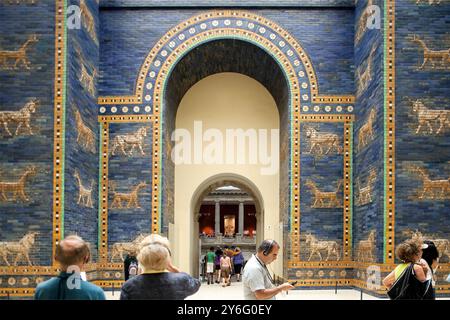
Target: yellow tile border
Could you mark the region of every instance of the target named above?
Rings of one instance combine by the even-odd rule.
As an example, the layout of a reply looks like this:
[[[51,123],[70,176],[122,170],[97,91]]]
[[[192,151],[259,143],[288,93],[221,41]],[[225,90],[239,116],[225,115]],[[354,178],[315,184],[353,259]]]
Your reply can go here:
[[[159,171],[158,167],[159,157],[158,153],[159,147],[159,115],[121,115],[119,116],[99,116],[98,119],[100,123],[100,141],[101,147],[100,174],[101,186],[99,194],[100,203],[99,206],[99,240],[98,248],[99,256],[99,264],[108,266],[108,232],[108,204],[109,182],[109,127],[111,123],[151,123],[153,132],[152,139],[153,139],[152,160],[152,213],[151,218],[152,222],[151,233],[160,233],[159,224],[159,206],[158,197],[154,194],[159,192]]]
[[[393,263],[395,258],[394,245],[395,247],[395,192],[396,190],[395,183],[395,94],[395,37],[395,0],[385,0],[385,12],[387,12],[385,22],[385,61],[384,69],[385,75],[384,83],[385,87],[385,121],[385,155],[384,159],[385,167],[385,186],[384,213],[386,216],[384,230],[385,228],[385,247],[384,258],[386,263]]]
[[[99,205],[100,209],[99,218],[99,231],[100,233],[98,247],[98,259],[100,263],[106,263],[108,259],[108,204],[109,182],[109,145],[109,122],[105,121],[100,123],[100,141],[101,151],[100,174],[101,188],[99,194]]]
[[[331,123],[344,123],[343,136],[344,143],[343,152],[344,174],[343,178],[344,182],[343,222],[343,244],[342,257],[346,260],[352,260],[351,219],[351,201],[350,197],[352,188],[352,178],[350,174],[350,164],[352,149],[352,123],[355,119],[354,115],[313,114],[296,114],[294,117],[293,129],[294,127],[294,145],[298,144],[298,148],[294,150],[293,160],[294,186],[295,191],[293,200],[294,208],[292,216],[294,233],[290,235],[292,244],[291,246],[293,252],[291,260],[288,263],[302,262],[300,254],[300,220],[301,216],[300,209],[300,190],[298,187],[300,184],[300,123],[308,122]]]
[[[64,206],[64,152],[65,134],[64,130],[65,124],[65,77],[66,41],[65,4],[65,0],[56,0],[55,3],[55,58],[55,65],[54,70],[55,74],[54,83],[54,120],[53,157],[53,207],[52,258],[52,264],[56,264],[54,258],[56,246],[60,240],[63,232]]]
[[[157,117],[153,115],[149,115],[143,114],[145,115],[112,115],[98,116],[98,122],[119,123],[148,122],[154,122],[157,118]]]

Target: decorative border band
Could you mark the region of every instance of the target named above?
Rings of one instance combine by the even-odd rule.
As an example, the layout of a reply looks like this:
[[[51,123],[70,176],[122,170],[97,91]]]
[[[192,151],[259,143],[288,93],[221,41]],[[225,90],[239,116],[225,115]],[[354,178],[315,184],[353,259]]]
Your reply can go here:
[[[395,0],[385,0],[385,4],[384,49],[384,95],[385,99],[384,104],[384,133],[385,137],[384,141],[384,213],[385,217],[384,234],[384,263],[393,263],[395,258],[394,254],[395,236]]]
[[[299,124],[303,122],[312,122],[329,123],[344,122],[344,146],[343,150],[344,156],[344,178],[343,176],[344,184],[343,229],[343,260],[352,260],[352,253],[351,226],[352,210],[351,206],[352,188],[351,164],[352,144],[352,123],[354,120],[354,115],[326,115],[322,114],[314,115],[295,115],[294,117],[294,144],[297,148],[293,157],[294,166],[293,170],[295,179],[294,192],[297,191],[294,195],[294,208],[291,221],[291,229],[292,255],[291,259],[288,263],[288,266],[293,267],[296,263],[301,262],[300,255],[300,219],[301,215],[300,210],[300,191],[298,187],[300,184],[300,173],[299,164],[300,158],[299,135],[300,129]]]
[[[66,0],[56,0],[55,51],[55,68],[54,91],[54,141],[53,150],[54,154],[53,165],[53,209],[52,264],[55,263],[54,255],[55,255],[56,246],[64,234],[64,163],[65,127],[66,69],[66,23],[65,19],[66,7]]]

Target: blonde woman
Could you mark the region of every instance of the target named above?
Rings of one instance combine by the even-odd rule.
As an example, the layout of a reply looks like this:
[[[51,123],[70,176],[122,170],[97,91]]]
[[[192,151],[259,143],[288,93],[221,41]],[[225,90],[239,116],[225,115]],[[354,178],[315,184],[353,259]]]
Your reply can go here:
[[[162,236],[158,234],[150,234],[152,235],[148,236],[142,240],[140,244],[140,248],[151,243],[158,243],[167,248],[169,252],[170,256],[171,255],[170,246],[170,242],[167,238]],[[179,268],[173,265],[171,260],[170,262],[167,270],[171,272],[180,272]]]
[[[143,240],[140,245],[140,250],[137,257],[142,273],[127,281],[122,287],[120,299],[125,300],[182,300],[198,291],[200,287],[200,281],[183,272],[179,272],[176,268],[172,266],[169,245],[169,241],[164,237],[152,235]],[[171,273],[170,269],[177,271]]]

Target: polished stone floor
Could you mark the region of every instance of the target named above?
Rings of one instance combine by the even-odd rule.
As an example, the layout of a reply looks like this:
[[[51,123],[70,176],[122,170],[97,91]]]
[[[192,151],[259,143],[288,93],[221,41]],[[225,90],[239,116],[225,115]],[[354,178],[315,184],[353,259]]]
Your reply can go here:
[[[336,295],[335,290],[292,290],[287,295],[283,293],[277,295],[278,300],[361,300],[361,294],[359,290],[343,289],[342,290],[338,290]],[[222,287],[218,284],[210,285],[203,283],[199,291],[195,294],[187,298],[187,300],[243,300],[243,293],[242,282],[232,282],[231,286],[227,287]],[[120,298],[120,292],[115,291],[114,294],[110,291],[106,292],[107,299],[116,300]],[[379,298],[363,293],[362,298],[364,300],[378,300]]]

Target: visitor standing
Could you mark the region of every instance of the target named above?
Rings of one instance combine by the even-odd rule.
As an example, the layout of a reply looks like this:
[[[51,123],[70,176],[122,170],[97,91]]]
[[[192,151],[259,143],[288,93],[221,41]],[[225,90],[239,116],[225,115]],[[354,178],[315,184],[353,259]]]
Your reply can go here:
[[[240,282],[240,279],[242,267],[244,260],[244,258],[242,252],[239,247],[236,247],[235,249],[235,253],[233,257],[234,273],[235,271],[237,283],[238,282]]]
[[[439,253],[433,241],[428,240],[424,240],[422,246],[422,259],[419,261],[423,264],[426,264],[426,268],[427,270],[426,275],[426,279],[431,281],[431,286],[432,286],[430,294],[430,299],[435,299],[435,274],[438,266],[439,260]]]
[[[138,265],[137,254],[135,250],[131,250],[127,255],[124,261],[124,269],[125,281],[126,281],[131,277],[135,277],[138,273]]]
[[[229,256],[228,257],[225,251],[224,251],[222,256],[220,260],[220,270],[223,281],[222,284],[223,287],[232,285],[231,284],[230,282],[231,272],[231,260]]]
[[[220,260],[222,256],[223,252],[221,248],[219,247],[217,247],[215,253],[215,258],[214,262],[216,275],[216,283],[220,284],[221,275],[220,264]]]
[[[251,300],[270,299],[275,300],[277,294],[283,291],[291,290],[295,287],[287,282],[280,285],[276,286],[274,281],[267,267],[271,263],[276,260],[279,249],[279,244],[274,240],[264,240],[258,248],[257,253],[250,258],[245,265],[243,272],[243,277],[244,299]]]
[[[423,289],[423,293],[417,291],[421,290],[420,285],[426,281],[426,276],[427,266],[420,263],[422,252],[421,244],[414,240],[410,239],[398,245],[396,252],[398,259],[402,261],[388,276],[383,279],[383,283],[390,291],[395,285],[400,289],[388,292],[389,297],[392,299],[416,299],[414,298],[422,299],[425,294],[427,289]],[[419,281],[416,285],[415,279]]]
[[[215,258],[214,247],[210,247],[209,252],[207,252],[206,257],[206,265],[207,281],[208,285],[214,283],[214,262]]]
[[[149,235],[141,244],[139,252],[137,256],[139,263],[143,270],[142,273],[130,279],[122,286],[120,300],[181,300],[195,293],[199,290],[201,284],[199,280],[184,272],[170,272],[169,269],[171,265],[171,253],[169,249],[169,243],[167,239],[163,237],[156,242],[152,240]]]
[[[90,250],[88,245],[80,236],[70,235],[56,245],[55,259],[60,265],[61,271],[59,275],[39,284],[36,289],[34,298],[37,300],[105,300],[105,294],[101,288],[93,284],[83,280],[81,274],[85,266],[90,261]]]

